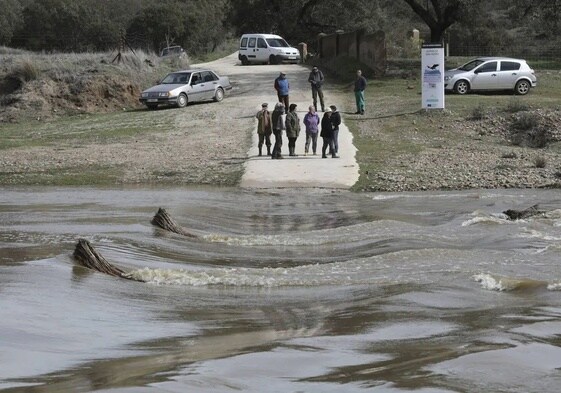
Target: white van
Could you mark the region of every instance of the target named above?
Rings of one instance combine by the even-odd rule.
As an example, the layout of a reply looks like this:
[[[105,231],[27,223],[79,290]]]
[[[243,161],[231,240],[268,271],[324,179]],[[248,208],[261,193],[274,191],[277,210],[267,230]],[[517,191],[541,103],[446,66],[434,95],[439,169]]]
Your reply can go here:
[[[241,38],[238,58],[244,66],[253,63],[275,64],[286,63],[300,63],[300,53],[298,49],[292,47],[281,37],[277,35],[267,34],[244,34]]]

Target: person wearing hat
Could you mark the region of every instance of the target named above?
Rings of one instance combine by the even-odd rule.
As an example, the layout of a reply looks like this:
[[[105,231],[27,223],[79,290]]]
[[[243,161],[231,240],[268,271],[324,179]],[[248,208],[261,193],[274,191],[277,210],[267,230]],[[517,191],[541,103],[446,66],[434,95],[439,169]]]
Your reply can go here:
[[[335,105],[331,105],[330,108],[332,112],[330,118],[333,128],[333,139],[332,137],[333,142],[333,146],[335,155],[338,153],[338,140],[339,126],[341,123],[341,117]]]
[[[312,91],[313,104],[316,111],[317,111],[317,99],[319,95],[319,97],[322,113],[325,109],[324,102],[324,97],[322,88],[324,81],[324,77],[323,73],[319,70],[317,66],[314,65],[309,75],[308,82],[310,82]]]
[[[332,158],[337,158],[339,157],[335,154],[335,150],[333,146],[333,126],[330,118],[332,113],[330,108],[327,108],[322,119],[321,124],[321,133],[320,135],[323,139],[322,154],[322,158],[327,158],[326,151],[329,146]]]
[[[297,156],[295,153],[295,144],[300,132],[300,120],[296,112],[297,104],[290,104],[288,113],[285,120],[286,131],[287,139],[288,137],[289,156]]]
[[[257,131],[259,140],[258,145],[258,155],[262,157],[262,147],[265,142],[267,149],[267,155],[270,156],[271,154],[271,141],[270,137],[272,133],[272,119],[271,114],[268,110],[268,106],[267,102],[262,104],[262,109],[255,115],[258,120],[258,124]]]
[[[284,72],[280,72],[279,76],[275,79],[274,86],[275,90],[277,91],[278,101],[283,103],[286,110],[288,110],[289,106],[289,83]]]

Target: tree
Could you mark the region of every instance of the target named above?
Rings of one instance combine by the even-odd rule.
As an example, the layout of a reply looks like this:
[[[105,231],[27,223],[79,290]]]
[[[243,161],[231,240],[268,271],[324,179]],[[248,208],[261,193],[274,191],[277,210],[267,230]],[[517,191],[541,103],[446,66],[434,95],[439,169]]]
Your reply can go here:
[[[442,42],[444,32],[453,24],[461,20],[465,14],[469,13],[471,8],[477,6],[482,0],[404,0],[422,20],[426,23],[430,30],[431,34],[431,42],[436,43]]]
[[[22,8],[23,8],[18,0],[0,0],[0,8],[2,11],[0,14],[0,45],[9,45],[16,30],[22,23]]]

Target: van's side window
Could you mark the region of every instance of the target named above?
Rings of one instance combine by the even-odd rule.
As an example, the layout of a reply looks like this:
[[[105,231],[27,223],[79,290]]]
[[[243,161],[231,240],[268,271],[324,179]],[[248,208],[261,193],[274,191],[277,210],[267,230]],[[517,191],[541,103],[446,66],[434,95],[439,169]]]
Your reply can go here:
[[[263,38],[259,38],[258,41],[257,47],[260,48],[267,48],[267,45],[264,39]]]
[[[252,48],[255,48],[256,44],[256,39],[255,37],[251,37],[249,38],[248,47]]]
[[[243,38],[242,38],[241,42],[240,47],[245,47],[243,48],[247,47],[247,41],[248,41],[247,37]]]

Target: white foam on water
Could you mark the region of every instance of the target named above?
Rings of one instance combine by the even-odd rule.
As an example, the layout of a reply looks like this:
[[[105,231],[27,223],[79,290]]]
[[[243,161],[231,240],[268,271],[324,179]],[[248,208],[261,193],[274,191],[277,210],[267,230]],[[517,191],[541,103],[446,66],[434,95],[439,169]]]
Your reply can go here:
[[[533,290],[541,288],[545,288],[549,289],[548,283],[544,281],[524,278],[517,278],[501,277],[486,273],[482,273],[474,276],[473,277],[475,281],[479,282],[484,289],[494,291],[503,291],[505,292],[517,290],[523,291],[524,290]]]

